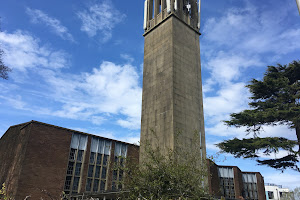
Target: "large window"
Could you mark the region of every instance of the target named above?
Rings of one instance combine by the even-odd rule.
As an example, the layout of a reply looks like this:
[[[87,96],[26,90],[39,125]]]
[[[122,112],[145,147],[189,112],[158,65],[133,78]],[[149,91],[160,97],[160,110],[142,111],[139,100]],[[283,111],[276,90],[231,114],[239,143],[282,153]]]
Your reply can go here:
[[[107,172],[109,163],[109,159],[111,150],[111,141],[101,139],[94,137],[92,139],[89,160],[88,175],[86,187],[86,191],[89,192],[97,192],[106,190],[107,188],[106,184],[107,180]]]
[[[67,168],[64,190],[66,194],[70,194],[70,193],[74,194],[78,193],[80,182],[82,168],[82,164],[84,160],[84,154],[86,149],[87,141],[87,136],[82,134],[74,133],[73,133],[70,147],[69,160]]]
[[[233,168],[225,167],[219,167],[218,170],[218,174],[220,178],[220,188],[222,196],[223,196],[227,199],[235,199],[234,182],[234,177]]]
[[[115,144],[114,159],[114,163],[117,168],[116,167],[113,171],[112,190],[119,190],[123,188],[122,182],[124,174],[124,172],[122,169],[123,166],[127,155],[127,145],[123,143],[116,142]]]
[[[254,200],[258,200],[257,182],[256,174],[252,173],[244,173],[242,174],[243,182],[243,195],[245,199]]]

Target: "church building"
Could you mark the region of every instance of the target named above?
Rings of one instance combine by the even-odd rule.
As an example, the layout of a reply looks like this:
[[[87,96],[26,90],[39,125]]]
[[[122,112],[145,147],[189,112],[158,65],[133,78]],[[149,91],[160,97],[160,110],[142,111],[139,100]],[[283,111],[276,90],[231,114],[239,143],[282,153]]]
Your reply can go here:
[[[114,164],[124,164],[124,158],[130,158],[131,162],[141,163],[147,159],[145,152],[145,144],[149,143],[152,148],[160,147],[162,155],[174,151],[195,152],[199,157],[199,162],[194,166],[203,165],[208,166],[209,175],[202,185],[208,185],[212,196],[218,198],[235,199],[242,198],[252,200],[265,200],[264,181],[260,173],[256,172],[242,172],[237,166],[219,166],[206,159],[205,135],[204,122],[199,38],[200,34],[200,1],[194,0],[144,0],[144,59],[141,133],[140,146],[48,124],[36,121],[11,126],[0,139],[0,183],[6,183],[8,193],[18,200],[22,200],[27,197],[34,199],[58,199],[62,193],[74,199],[86,199],[93,197],[100,199],[115,199],[117,193],[124,191],[125,185],[119,184],[125,175],[122,170],[114,168]],[[157,139],[152,138],[154,132]]]

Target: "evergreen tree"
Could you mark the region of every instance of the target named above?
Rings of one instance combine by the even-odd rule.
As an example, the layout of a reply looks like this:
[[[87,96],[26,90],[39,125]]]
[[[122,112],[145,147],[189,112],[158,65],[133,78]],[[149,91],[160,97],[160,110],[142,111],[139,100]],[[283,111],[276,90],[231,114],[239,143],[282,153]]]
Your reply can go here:
[[[287,65],[268,66],[266,73],[265,73],[262,81],[254,79],[247,86],[250,90],[252,96],[250,97],[251,101],[249,104],[250,108],[239,113],[232,113],[230,121],[225,121],[225,124],[229,126],[240,127],[246,127],[247,134],[253,133],[253,138],[243,139],[241,140],[236,138],[219,143],[217,146],[224,152],[232,154],[236,157],[251,158],[256,158],[258,163],[261,165],[266,165],[281,170],[291,168],[300,172],[299,164],[300,146],[300,67],[300,61],[294,61]],[[285,133],[282,133],[282,137],[267,137],[265,138],[259,137],[263,125],[269,125],[273,126],[280,125],[287,125],[289,128],[294,129],[297,137],[297,141],[291,140],[284,137]],[[263,159],[259,158],[259,152],[269,156],[272,153],[277,153],[281,150],[286,150],[289,154],[281,158],[271,159]]]

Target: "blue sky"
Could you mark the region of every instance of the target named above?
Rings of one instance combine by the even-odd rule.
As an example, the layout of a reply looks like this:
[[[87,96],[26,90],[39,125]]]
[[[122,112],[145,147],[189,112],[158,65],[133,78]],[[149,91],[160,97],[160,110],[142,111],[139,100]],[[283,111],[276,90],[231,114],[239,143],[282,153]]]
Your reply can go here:
[[[16,0],[0,0],[0,10],[1,24],[0,43],[5,52],[4,62],[13,69],[9,80],[0,80],[0,136],[5,133],[9,126],[35,120],[73,129],[133,143],[139,141],[140,127],[143,61],[143,1],[91,0],[80,1],[66,0],[62,1],[56,0],[47,1],[33,0],[22,1]],[[265,178],[265,182],[280,184],[292,188],[300,185],[300,174],[290,170],[283,173],[266,167],[258,166],[254,160],[235,159],[229,155],[217,155],[218,150],[213,144],[235,137],[245,137],[244,129],[227,128],[221,121],[228,119],[231,112],[238,112],[247,108],[249,92],[244,86],[253,78],[261,79],[268,65],[284,64],[300,59],[300,19],[295,0],[202,0],[201,17],[201,34],[200,38],[207,148],[208,154],[216,157],[217,165],[237,165],[243,171],[259,171]],[[296,139],[294,131],[282,126],[266,127],[260,136],[284,136],[291,139]],[[285,153],[281,152],[277,157]]]

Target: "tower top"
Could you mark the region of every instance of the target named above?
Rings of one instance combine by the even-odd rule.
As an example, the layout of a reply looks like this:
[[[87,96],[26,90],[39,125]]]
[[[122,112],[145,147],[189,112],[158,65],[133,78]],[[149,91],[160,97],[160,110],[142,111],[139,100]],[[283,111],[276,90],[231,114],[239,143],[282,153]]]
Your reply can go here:
[[[145,34],[154,28],[170,16],[174,15],[190,27],[199,33],[200,25],[200,0],[186,0],[145,0],[144,7],[144,26]]]

